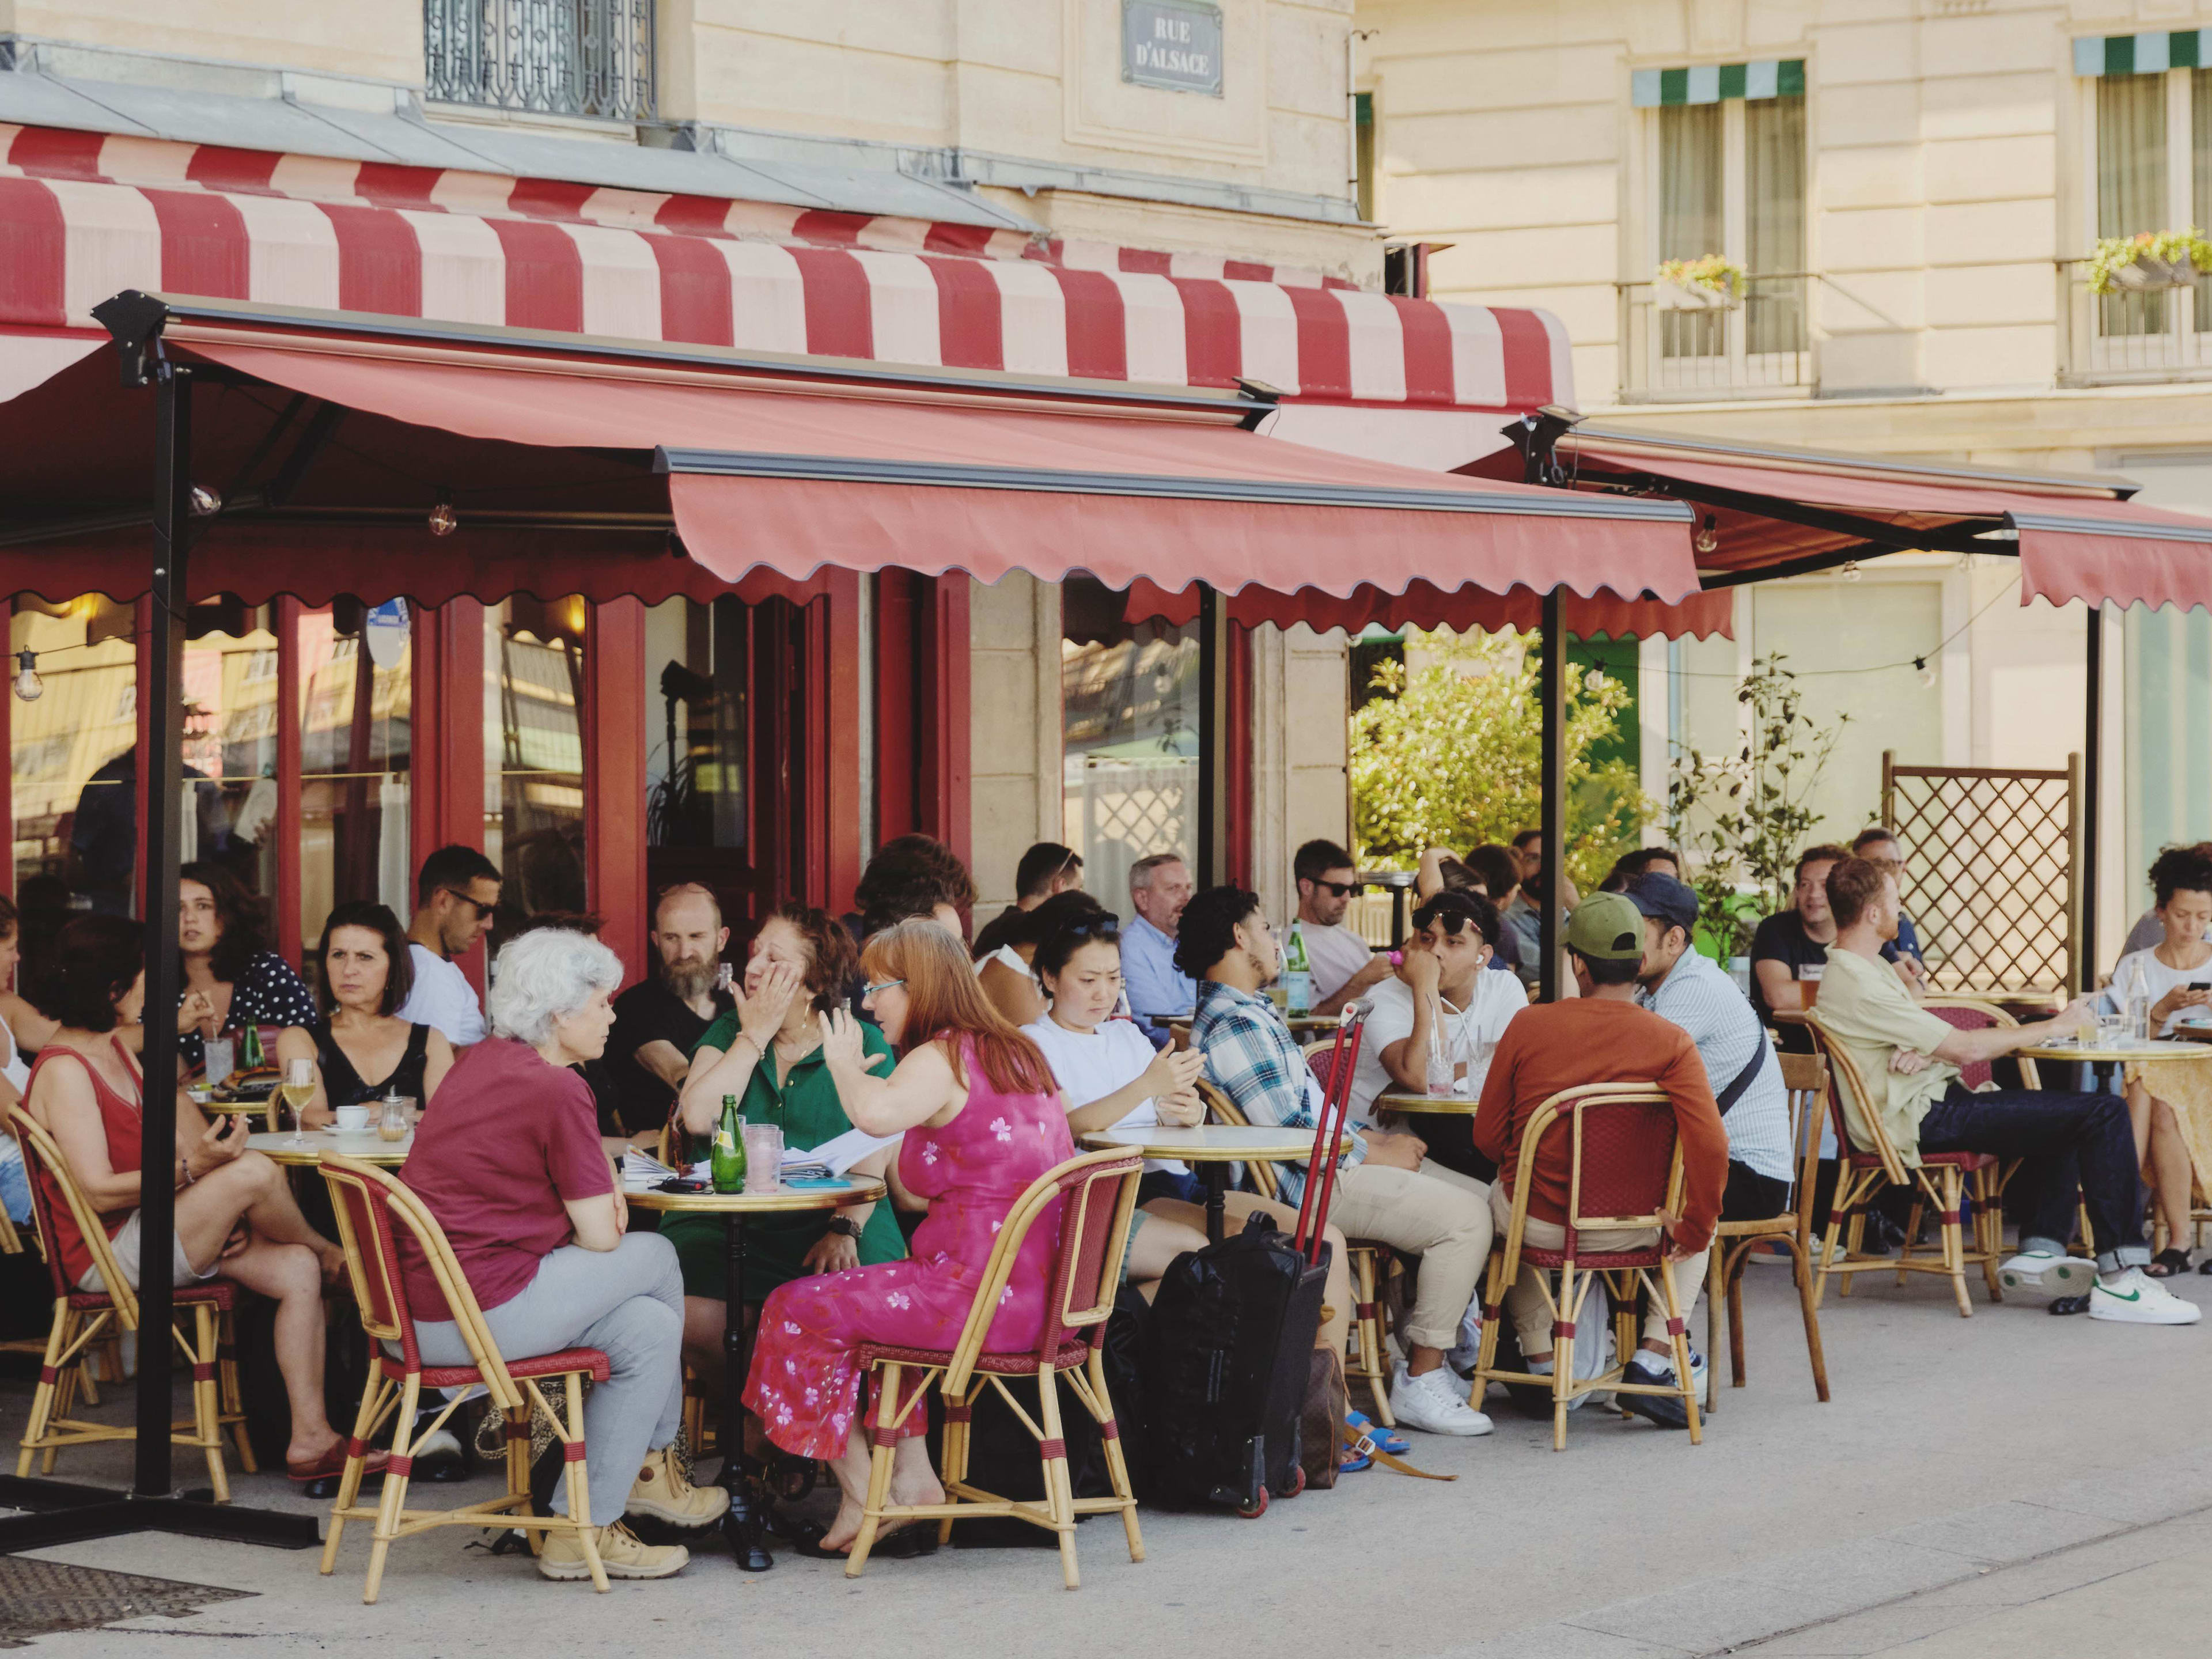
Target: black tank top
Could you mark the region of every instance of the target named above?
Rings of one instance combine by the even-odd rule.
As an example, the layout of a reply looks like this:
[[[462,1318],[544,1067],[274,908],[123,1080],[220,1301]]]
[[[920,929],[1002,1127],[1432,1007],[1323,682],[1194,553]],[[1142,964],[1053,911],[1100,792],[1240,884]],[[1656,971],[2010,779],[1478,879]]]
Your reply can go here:
[[[363,1080],[332,1035],[326,1021],[311,1027],[330,1105],[365,1103],[393,1093],[415,1098],[418,1109],[428,1104],[423,1097],[427,1055],[427,1040],[430,1026],[411,1023],[406,1050],[388,1078],[371,1084]]]

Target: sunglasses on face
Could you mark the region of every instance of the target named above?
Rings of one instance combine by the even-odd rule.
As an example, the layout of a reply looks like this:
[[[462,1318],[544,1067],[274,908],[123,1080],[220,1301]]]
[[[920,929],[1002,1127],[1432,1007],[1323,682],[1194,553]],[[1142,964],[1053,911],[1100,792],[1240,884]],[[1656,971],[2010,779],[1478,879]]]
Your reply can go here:
[[[459,902],[470,907],[473,920],[480,921],[495,914],[497,908],[496,902],[489,903],[476,900],[471,896],[458,890],[448,887],[442,890]]]
[[[1342,898],[1359,891],[1362,884],[1357,882],[1341,883],[1325,880],[1314,880],[1312,884],[1317,891],[1327,891],[1334,897]]]

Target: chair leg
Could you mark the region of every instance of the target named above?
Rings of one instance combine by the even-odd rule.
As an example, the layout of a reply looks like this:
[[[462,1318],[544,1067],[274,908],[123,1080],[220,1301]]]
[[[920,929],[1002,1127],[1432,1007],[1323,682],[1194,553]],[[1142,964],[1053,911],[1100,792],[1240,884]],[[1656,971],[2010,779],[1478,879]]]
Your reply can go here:
[[[1949,1218],[1942,1221],[1944,1263],[1951,1280],[1962,1317],[1972,1317],[1972,1304],[1965,1275],[1965,1244],[1959,1215],[1963,1191],[1963,1178],[1958,1169],[1947,1167],[1942,1173],[1943,1215]]]
[[[398,1529],[409,1477],[404,1472],[411,1455],[420,1388],[419,1376],[410,1375],[402,1385],[400,1402],[395,1415],[392,1462],[382,1487],[363,1596],[364,1604],[375,1603],[387,1554]]]
[[[1503,1259],[1502,1249],[1494,1248],[1485,1266],[1483,1300],[1484,1315],[1478,1346],[1476,1368],[1469,1384],[1469,1404],[1480,1411],[1492,1375],[1501,1324],[1504,1318]]]
[[[1695,1384],[1691,1374],[1688,1344],[1672,1264],[1662,1258],[1656,1269],[1667,1312],[1677,1385],[1686,1409],[1689,1437],[1692,1445],[1702,1443],[1702,1425]]]
[[[844,1575],[848,1578],[860,1577],[879,1532],[891,1476],[894,1448],[885,1435],[900,1392],[902,1366],[887,1362],[882,1368],[872,1407],[872,1423],[870,1479],[860,1528],[849,1551]]]
[[[1981,1255],[1984,1280],[1992,1303],[2002,1303],[2002,1292],[1998,1270],[2002,1252],[2002,1218],[2001,1199],[1993,1204],[1990,1194],[1990,1179],[1987,1170],[1976,1170],[1973,1180],[1977,1247]]]
[[[1866,1218],[1862,1206],[1865,1198],[1871,1195],[1870,1188],[1861,1192],[1850,1216],[1844,1258],[1848,1263],[1856,1260],[1863,1255]],[[1855,1274],[1845,1273],[1843,1277],[1838,1296],[1848,1298],[1852,1292]]]
[[[1046,1503],[1057,1537],[1066,1589],[1073,1591],[1079,1587],[1079,1575],[1075,1550],[1075,1521],[1071,1478],[1066,1454],[1057,1376],[1048,1365],[1039,1370],[1038,1382],[1041,1423],[1045,1431],[1045,1454],[1042,1458]]]
[[[1810,1363],[1819,1401],[1827,1403],[1830,1395],[1811,1269],[1802,1243],[1793,1234],[1788,1240],[1793,1257],[1793,1273],[1798,1291]]]
[[[972,1411],[973,1401],[981,1394],[981,1384],[975,1385],[963,1402],[949,1391],[945,1395],[947,1413],[943,1441],[943,1465],[939,1478],[949,1501],[955,1501],[954,1486],[967,1478],[970,1418],[964,1414]],[[939,1522],[939,1540],[940,1547],[950,1543],[956,1517],[947,1515]],[[957,1405],[963,1414],[956,1419],[951,1413]]]
[[[565,1455],[564,1468],[569,1501],[569,1516],[575,1528],[596,1593],[607,1594],[611,1589],[599,1551],[597,1529],[593,1523],[586,1460],[581,1455]],[[583,1398],[580,1373],[570,1372],[564,1376],[564,1407],[569,1437],[568,1448],[581,1449],[584,1441]]]
[[[1356,1272],[1357,1337],[1359,1348],[1361,1372],[1368,1382],[1377,1419],[1385,1428],[1396,1426],[1388,1397],[1387,1374],[1382,1360],[1383,1351],[1374,1255],[1364,1249],[1354,1255],[1352,1264]]]
[[[1746,1384],[1747,1377],[1742,1279],[1748,1260],[1748,1252],[1752,1240],[1741,1241],[1730,1253],[1728,1266],[1723,1276],[1728,1306],[1732,1387],[1741,1389]],[[1712,1366],[1712,1358],[1709,1354],[1709,1376]]]
[[[1725,1244],[1717,1237],[1708,1253],[1705,1293],[1709,1369],[1705,1390],[1705,1407],[1709,1416],[1717,1407],[1717,1383],[1718,1320],[1717,1304],[1722,1291]]]
[[[190,1353],[193,1381],[194,1437],[207,1458],[215,1501],[226,1504],[229,1498],[216,1379],[217,1358],[215,1309],[202,1303],[194,1306],[193,1338]]]
[[[526,1399],[518,1408],[503,1413],[504,1456],[507,1496],[519,1498],[530,1492],[531,1411]],[[546,1535],[541,1529],[526,1529],[524,1534],[534,1556],[541,1553]]]
[[[1092,1393],[1103,1414],[1100,1424],[1112,1491],[1122,1504],[1121,1512],[1132,1563],[1143,1562],[1145,1556],[1135,1500],[1105,1375],[1103,1355],[1098,1344],[1092,1344],[1086,1367]]]
[[[259,1472],[244,1416],[240,1381],[236,1360],[234,1316],[226,1312],[221,1316],[218,1325],[219,1405],[223,1419],[229,1425],[242,1471],[249,1475]]]
[[[354,1449],[364,1446],[373,1429],[375,1411],[391,1385],[372,1358],[371,1367],[357,1410],[349,1445],[349,1455],[333,1504],[319,1570],[325,1577],[334,1572],[345,1524],[344,1512],[357,1502],[365,1464],[365,1451]]]
[[[1573,1340],[1571,1334],[1563,1334],[1561,1327],[1571,1322],[1575,1304],[1573,1291],[1574,1270],[1571,1264],[1560,1269],[1559,1288],[1554,1307],[1553,1361],[1553,1383],[1555,1451],[1565,1451],[1569,1393],[1572,1381]]]
[[[27,1478],[40,1443],[55,1412],[59,1356],[65,1349],[75,1319],[64,1299],[57,1299],[40,1370],[40,1377],[34,1391],[29,1418],[22,1437],[15,1472],[18,1479]]]

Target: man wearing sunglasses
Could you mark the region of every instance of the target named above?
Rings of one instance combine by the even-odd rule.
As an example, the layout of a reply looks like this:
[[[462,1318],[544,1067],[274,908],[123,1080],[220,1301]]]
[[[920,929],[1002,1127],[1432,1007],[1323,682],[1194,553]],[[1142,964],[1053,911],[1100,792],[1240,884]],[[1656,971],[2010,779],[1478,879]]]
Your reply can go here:
[[[417,875],[417,902],[409,932],[414,986],[398,1018],[434,1027],[458,1049],[483,1042],[487,1034],[483,1009],[477,993],[454,959],[476,946],[492,929],[503,878],[498,868],[477,849],[453,844],[439,849],[425,859]]]
[[[1318,838],[1303,844],[1296,854],[1293,866],[1298,899],[1297,919],[1291,929],[1304,943],[1312,976],[1313,1014],[1328,1017],[1387,977],[1392,971],[1387,955],[1376,952],[1358,933],[1344,923],[1351,896],[1358,890],[1352,857],[1341,846]]]

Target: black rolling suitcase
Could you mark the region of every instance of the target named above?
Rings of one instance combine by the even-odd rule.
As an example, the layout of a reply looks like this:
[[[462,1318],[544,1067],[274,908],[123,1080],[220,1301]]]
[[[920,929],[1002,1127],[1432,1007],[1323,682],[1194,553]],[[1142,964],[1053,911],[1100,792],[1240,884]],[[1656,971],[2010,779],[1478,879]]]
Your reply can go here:
[[[1304,1486],[1300,1461],[1300,1419],[1321,1311],[1325,1268],[1310,1263],[1264,1216],[1254,1215],[1243,1232],[1176,1259],[1159,1284],[1144,1346],[1146,1458],[1154,1501],[1172,1508],[1219,1503],[1252,1517],[1264,1511],[1271,1496],[1291,1496]]]

